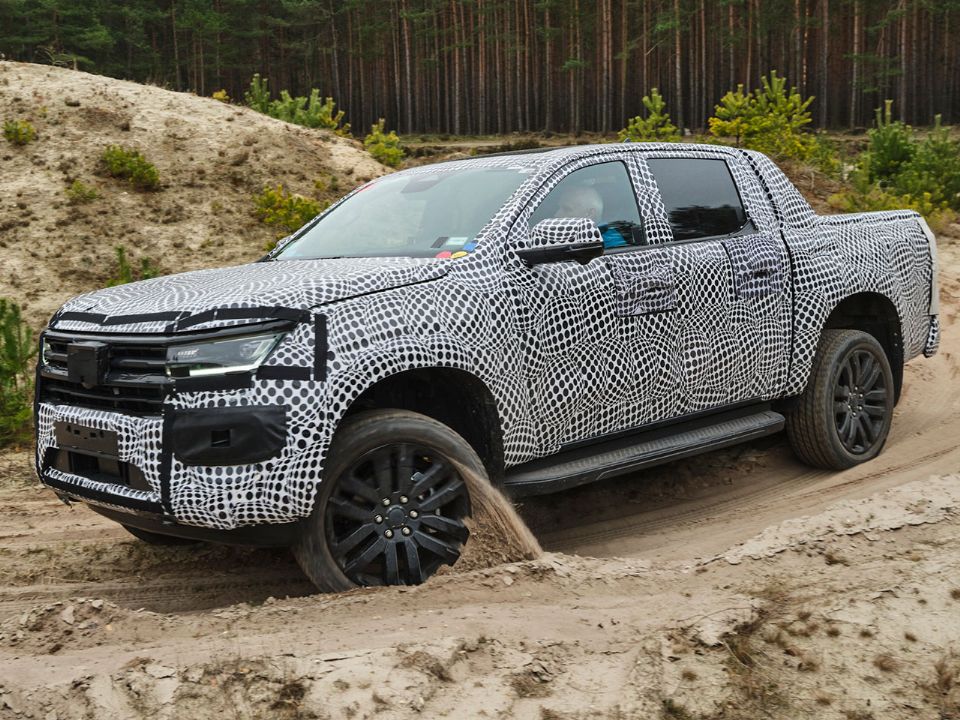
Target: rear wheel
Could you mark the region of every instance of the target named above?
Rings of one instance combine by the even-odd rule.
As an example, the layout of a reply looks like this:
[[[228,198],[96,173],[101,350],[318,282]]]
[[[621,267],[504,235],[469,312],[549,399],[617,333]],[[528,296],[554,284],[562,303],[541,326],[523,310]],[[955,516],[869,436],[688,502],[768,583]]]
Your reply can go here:
[[[893,377],[886,353],[873,336],[858,330],[825,330],[821,340],[809,383],[798,404],[787,416],[787,434],[795,453],[808,464],[828,469],[845,469],[873,458],[880,452],[886,440],[891,426],[895,396]]]
[[[340,591],[360,585],[413,585],[424,581],[443,565],[455,563],[469,534],[464,521],[471,511],[464,471],[485,476],[482,464],[469,444],[450,428],[426,416],[402,410],[380,410],[359,414],[346,420],[335,436],[312,514],[305,520],[293,552],[305,574],[323,591]]]

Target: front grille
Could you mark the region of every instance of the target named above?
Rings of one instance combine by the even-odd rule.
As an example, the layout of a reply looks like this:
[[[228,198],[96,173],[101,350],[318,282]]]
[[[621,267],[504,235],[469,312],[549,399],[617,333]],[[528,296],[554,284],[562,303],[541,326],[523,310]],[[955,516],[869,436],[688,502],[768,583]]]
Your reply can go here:
[[[40,364],[38,398],[42,402],[116,411],[139,415],[161,415],[163,403],[174,388],[174,381],[166,375],[165,367],[168,347],[178,344],[209,341],[246,334],[292,329],[294,322],[282,320],[172,335],[109,335],[90,333],[73,333],[50,330],[45,331],[42,341],[46,343],[45,361]],[[103,381],[94,387],[86,388],[80,383],[70,381],[68,366],[68,348],[71,343],[91,341],[103,343],[107,346],[107,370]]]
[[[165,374],[165,359],[169,340],[165,338],[141,339],[126,337],[113,339],[103,336],[95,338],[108,344],[108,370],[103,382],[91,389],[69,380],[67,361],[67,349],[70,342],[91,339],[91,336],[72,336],[48,331],[45,335],[46,348],[45,363],[41,365],[39,398],[43,402],[126,412],[143,415],[159,415],[164,401],[172,386],[172,382]]]

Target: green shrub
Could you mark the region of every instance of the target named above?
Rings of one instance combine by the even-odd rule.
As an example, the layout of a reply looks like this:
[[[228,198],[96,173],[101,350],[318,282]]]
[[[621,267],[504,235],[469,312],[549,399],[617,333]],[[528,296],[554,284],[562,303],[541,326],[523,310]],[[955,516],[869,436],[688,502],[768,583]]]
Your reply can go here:
[[[309,97],[300,96],[294,97],[285,90],[281,91],[279,99],[272,99],[267,80],[262,78],[256,73],[251,81],[250,89],[245,93],[245,103],[259,112],[281,120],[306,127],[332,130],[339,135],[348,135],[350,128],[350,124],[341,124],[345,111],[335,111],[336,104],[330,96],[321,101],[319,90],[312,89]]]
[[[401,146],[400,139],[394,131],[384,132],[385,119],[381,119],[371,126],[371,132],[364,138],[364,146],[376,160],[389,167],[398,167],[404,156],[404,151]]]
[[[833,207],[843,212],[864,212],[907,209],[914,210],[924,216],[933,231],[940,232],[957,219],[957,213],[948,207],[945,202],[936,202],[931,193],[925,192],[917,196],[907,194],[897,195],[875,185],[863,189],[854,188],[831,195],[827,202]]]
[[[960,211],[960,142],[951,139],[947,130],[941,126],[940,116],[936,116],[933,130],[923,139],[919,141],[912,127],[892,118],[892,101],[886,100],[883,109],[876,109],[876,125],[868,132],[869,148],[858,157],[856,170],[851,179],[854,190],[836,195],[834,201],[838,207],[868,210],[907,208],[914,209],[924,215],[931,227],[942,229],[956,218],[956,211]]]
[[[228,93],[225,89],[220,89],[212,93],[211,98],[224,103],[229,103],[231,99]]]
[[[836,144],[821,134],[814,135],[814,143],[813,152],[810,161],[819,171],[835,179],[840,179],[844,171],[844,165],[842,160],[840,151]]]
[[[70,204],[85,204],[93,201],[99,198],[99,193],[95,188],[84,183],[80,180],[76,179],[69,185],[65,191]]]
[[[809,160],[816,154],[816,138],[802,129],[812,121],[808,108],[814,97],[803,99],[794,87],[787,90],[785,78],[778,77],[775,70],[768,75],[761,78],[761,88],[744,94],[743,84],[725,95],[715,109],[715,116],[708,119],[709,128],[712,135],[719,138],[733,138],[737,146],[742,146],[757,150],[778,158]]]
[[[151,163],[138,151],[118,146],[108,146],[101,155],[101,167],[106,174],[116,178],[128,180],[133,187],[139,190],[157,190],[160,186],[159,174],[155,166]]]
[[[108,282],[108,286],[112,287],[140,280],[145,280],[155,278],[161,274],[160,270],[153,264],[151,259],[146,257],[141,258],[138,270],[134,271],[128,260],[125,246],[116,246],[115,251],[117,262],[117,271],[115,276]]]
[[[661,141],[668,142],[680,140],[680,135],[676,126],[671,123],[670,117],[666,110],[666,104],[658,89],[653,87],[649,96],[643,96],[642,102],[646,110],[646,117],[637,116],[628,121],[627,126],[618,132],[619,141]]]
[[[876,109],[876,126],[868,131],[869,150],[860,157],[860,164],[865,173],[868,182],[883,182],[891,180],[900,172],[901,168],[911,160],[916,150],[913,131],[910,126],[892,119],[892,100],[886,100],[882,114],[880,108]]]
[[[960,210],[960,142],[951,139],[947,130],[941,126],[941,117],[936,115],[934,128],[927,137],[917,143],[910,159],[901,165],[898,173],[888,182],[898,192],[918,196],[924,193],[930,193],[936,202],[943,202],[955,210]]]
[[[0,297],[0,447],[26,439],[32,410],[32,386],[30,368],[31,360],[37,352],[33,342],[33,334],[22,318],[19,305]]]
[[[262,193],[254,197],[256,216],[265,224],[278,227],[279,231],[277,240],[297,230],[323,211],[329,205],[303,196],[285,191],[282,185],[278,184],[275,189],[265,188]],[[267,249],[271,249],[276,243],[268,244]]]
[[[244,96],[245,104],[258,112],[265,114],[269,114],[271,99],[271,95],[268,86],[268,80],[264,79],[258,73],[253,76],[249,90],[245,92]]]
[[[3,129],[3,133],[6,140],[11,144],[23,146],[35,140],[37,135],[35,128],[31,123],[25,120],[12,120],[4,122]]]

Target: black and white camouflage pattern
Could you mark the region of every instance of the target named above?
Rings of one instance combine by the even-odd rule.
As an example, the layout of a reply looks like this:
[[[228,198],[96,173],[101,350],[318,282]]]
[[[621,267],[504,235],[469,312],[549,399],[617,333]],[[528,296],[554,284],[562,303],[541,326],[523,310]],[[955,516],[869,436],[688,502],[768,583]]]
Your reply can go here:
[[[217,528],[290,521],[309,514],[332,436],[353,401],[376,382],[406,370],[435,367],[456,368],[480,378],[497,401],[507,467],[554,453],[563,445],[731,403],[791,396],[804,389],[825,319],[841,299],[860,292],[878,293],[889,299],[900,316],[905,360],[936,350],[940,327],[931,314],[931,251],[917,214],[903,211],[819,218],[775,165],[759,153],[705,145],[629,144],[566,148],[540,154],[467,160],[444,165],[517,167],[529,177],[480,234],[476,251],[460,259],[358,259],[269,262],[169,276],[85,294],[68,302],[59,312],[93,312],[112,317],[169,311],[187,314],[217,308],[284,306],[327,316],[326,380],[255,380],[250,389],[179,394],[168,399],[171,407],[194,408],[281,404],[288,408],[289,439],[280,457],[250,466],[187,467],[172,458],[168,511],[184,523]],[[526,267],[513,250],[550,241],[549,233],[533,237],[527,225],[533,210],[562,178],[583,166],[606,161],[623,162],[636,189],[649,247],[608,254],[587,264],[559,263]],[[655,157],[721,158],[728,162],[756,235],[674,243],[665,210],[646,160]],[[55,444],[53,422],[62,419],[119,433],[121,459],[139,466],[153,490],[151,494],[49,470],[54,479],[115,494],[120,507],[125,497],[160,502],[161,419],[41,403],[37,419],[38,459]],[[313,322],[301,322],[267,361],[268,366],[312,368],[316,346]],[[169,330],[166,320],[104,326],[81,320],[54,320],[56,330],[159,334]],[[220,327],[245,321],[212,319],[190,330]],[[589,222],[578,229],[585,241],[601,239]],[[404,172],[430,172],[429,165]]]

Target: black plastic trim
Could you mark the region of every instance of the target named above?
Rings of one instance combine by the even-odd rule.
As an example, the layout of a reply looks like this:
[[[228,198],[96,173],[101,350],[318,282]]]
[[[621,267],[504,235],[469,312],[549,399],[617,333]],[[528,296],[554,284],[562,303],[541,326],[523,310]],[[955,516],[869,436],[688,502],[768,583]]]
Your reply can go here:
[[[163,506],[159,503],[115,494],[63,481],[41,474],[41,480],[45,485],[61,492],[76,500],[104,503],[111,505],[124,507],[138,511],[158,513],[163,513]]]
[[[167,328],[167,332],[174,332],[207,322],[218,320],[255,319],[282,320],[296,322],[304,320],[308,315],[308,311],[280,306],[264,306],[262,307],[215,308],[179,319]]]
[[[640,432],[609,437],[605,440],[560,451],[553,455],[510,468],[506,474],[504,486],[512,496],[542,494],[567,489],[609,477],[661,464],[778,432],[783,428],[784,418],[765,404],[702,415],[666,426],[659,424]]]
[[[329,350],[327,332],[327,317],[323,314],[317,314],[314,318],[315,342],[314,369],[314,379],[319,382],[325,382],[327,375],[327,357]]]
[[[262,366],[257,370],[257,378],[265,380],[295,380],[310,381],[313,377],[313,372],[311,368],[307,367]]]
[[[220,544],[259,547],[288,547],[295,543],[300,526],[298,522],[244,526],[226,530],[184,525],[172,517],[159,511],[130,513],[89,503],[90,509],[120,524],[159,534]]]
[[[274,458],[282,451],[287,439],[287,408],[279,405],[246,405],[227,407],[176,409],[170,413],[170,431],[171,451],[178,461],[188,466],[217,466],[254,464]]]

